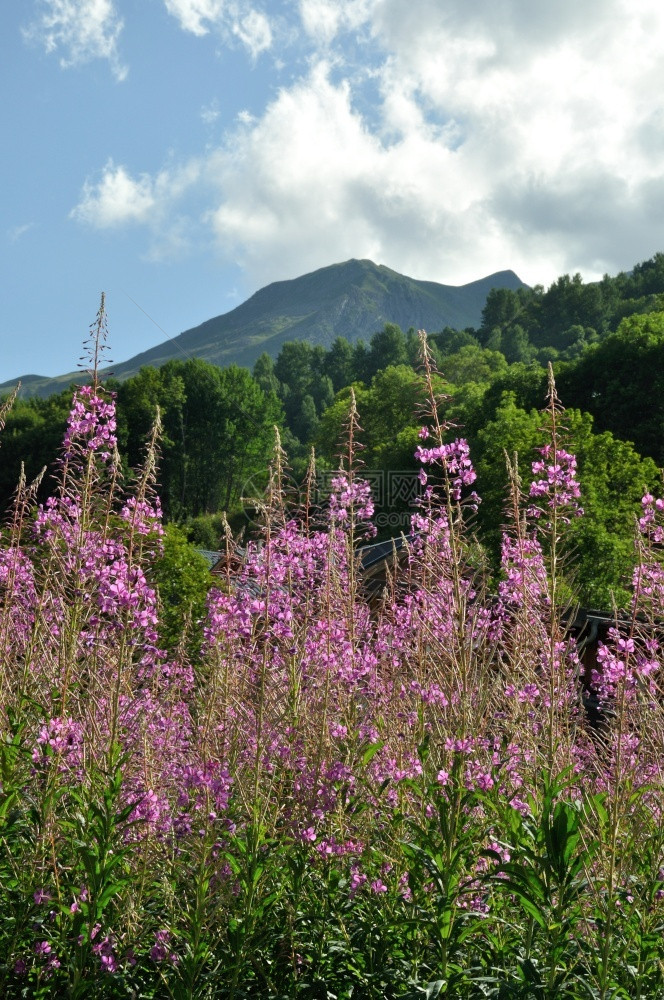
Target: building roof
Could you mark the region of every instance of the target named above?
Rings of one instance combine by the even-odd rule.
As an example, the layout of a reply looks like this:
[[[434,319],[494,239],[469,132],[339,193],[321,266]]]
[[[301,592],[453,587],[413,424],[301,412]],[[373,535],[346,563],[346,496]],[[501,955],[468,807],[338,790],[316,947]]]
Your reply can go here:
[[[206,560],[209,570],[212,570],[221,559],[222,553],[216,551],[198,548],[195,550]]]

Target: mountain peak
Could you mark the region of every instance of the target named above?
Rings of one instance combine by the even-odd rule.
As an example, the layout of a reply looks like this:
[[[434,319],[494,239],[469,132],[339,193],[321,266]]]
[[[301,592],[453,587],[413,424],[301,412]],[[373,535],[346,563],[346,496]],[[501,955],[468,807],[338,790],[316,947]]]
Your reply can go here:
[[[479,326],[487,294],[494,287],[514,289],[526,286],[512,270],[504,270],[460,286],[453,286],[410,278],[370,259],[353,259],[326,266],[296,278],[274,282],[258,290],[242,304],[122,363],[113,366],[112,373],[121,380],[135,374],[144,366],[160,366],[173,358],[196,357],[224,366],[233,363],[250,367],[264,350],[275,358],[285,341],[302,340],[328,348],[339,335],[353,342],[369,338],[391,321],[406,330],[411,327],[437,332],[448,326],[459,329]],[[81,374],[73,373],[53,380],[30,376],[25,379],[22,394],[48,395],[63,388]],[[0,392],[16,385],[16,381],[0,385]]]

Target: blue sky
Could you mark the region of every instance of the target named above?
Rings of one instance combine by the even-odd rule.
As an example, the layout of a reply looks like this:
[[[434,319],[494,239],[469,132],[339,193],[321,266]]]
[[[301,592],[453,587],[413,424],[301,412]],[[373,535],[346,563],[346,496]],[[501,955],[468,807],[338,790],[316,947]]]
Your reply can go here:
[[[526,282],[548,284],[560,273],[580,271],[587,280],[628,267],[664,248],[664,14],[661,0],[298,0],[24,0],[1,5],[0,18],[1,213],[0,382],[27,373],[54,375],[74,368],[102,289],[107,293],[112,359],[119,361],[239,304],[258,287],[352,257],[366,257],[418,278],[458,284],[510,267]]]

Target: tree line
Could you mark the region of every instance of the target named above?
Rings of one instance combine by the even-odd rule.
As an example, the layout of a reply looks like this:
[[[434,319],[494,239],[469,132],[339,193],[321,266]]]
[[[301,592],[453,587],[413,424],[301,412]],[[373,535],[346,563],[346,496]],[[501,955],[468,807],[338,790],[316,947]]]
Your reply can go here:
[[[584,601],[597,604],[626,600],[625,577],[631,564],[633,521],[643,489],[653,487],[664,458],[664,253],[624,274],[586,285],[579,276],[561,276],[549,289],[493,290],[488,296],[479,329],[445,330],[430,334],[430,347],[440,370],[439,389],[451,397],[444,414],[469,441],[478,471],[478,492],[484,497],[477,516],[477,532],[490,557],[495,557],[502,522],[506,479],[504,453],[520,452],[523,478],[527,479],[545,393],[547,360],[553,362],[572,447],[577,451],[587,516],[574,527],[579,554],[579,582]],[[251,371],[234,366],[222,369],[201,360],[171,361],[159,369],[146,368],[125,382],[106,384],[117,393],[119,446],[126,469],[137,466],[158,407],[163,425],[160,490],[167,520],[183,526],[197,543],[212,548],[219,543],[219,512],[226,510],[234,527],[248,526],[241,497],[260,490],[277,425],[296,478],[302,475],[312,446],[322,470],[335,468],[352,387],[361,417],[364,467],[373,472],[414,472],[420,395],[416,333],[388,323],[366,343],[337,338],[329,349],[303,342],[286,343],[275,360],[263,353]],[[57,470],[58,450],[72,396],[69,390],[45,399],[16,400],[2,438],[3,459],[0,469],[0,505],[8,506],[23,462],[28,480],[47,467],[43,490]],[[385,508],[405,510],[411,499],[407,492],[382,498]]]

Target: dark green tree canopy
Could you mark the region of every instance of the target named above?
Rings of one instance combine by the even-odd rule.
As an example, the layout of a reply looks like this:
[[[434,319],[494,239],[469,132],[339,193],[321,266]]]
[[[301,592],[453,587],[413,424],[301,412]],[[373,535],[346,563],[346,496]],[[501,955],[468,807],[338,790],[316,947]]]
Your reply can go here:
[[[265,393],[248,370],[233,366],[224,369],[193,358],[185,362],[171,361],[160,369],[144,369],[135,377],[122,384],[118,391],[121,438],[132,466],[139,463],[142,446],[159,405],[162,413],[163,434],[160,473],[162,498],[167,516],[180,519],[206,512],[232,509],[241,496],[244,482],[252,476],[263,472],[273,437],[273,425],[281,421],[281,410],[275,395]]]
[[[373,373],[377,373],[387,367],[408,364],[407,339],[397,324],[387,323],[382,331],[375,333],[371,339],[369,355],[369,364]]]
[[[659,466],[664,466],[664,312],[653,312],[645,315],[635,315],[623,320],[617,332],[583,354],[574,365],[565,366],[559,373],[558,380],[561,393],[570,404],[593,413],[598,429],[611,431],[614,435],[632,441],[640,453],[652,457]]]

